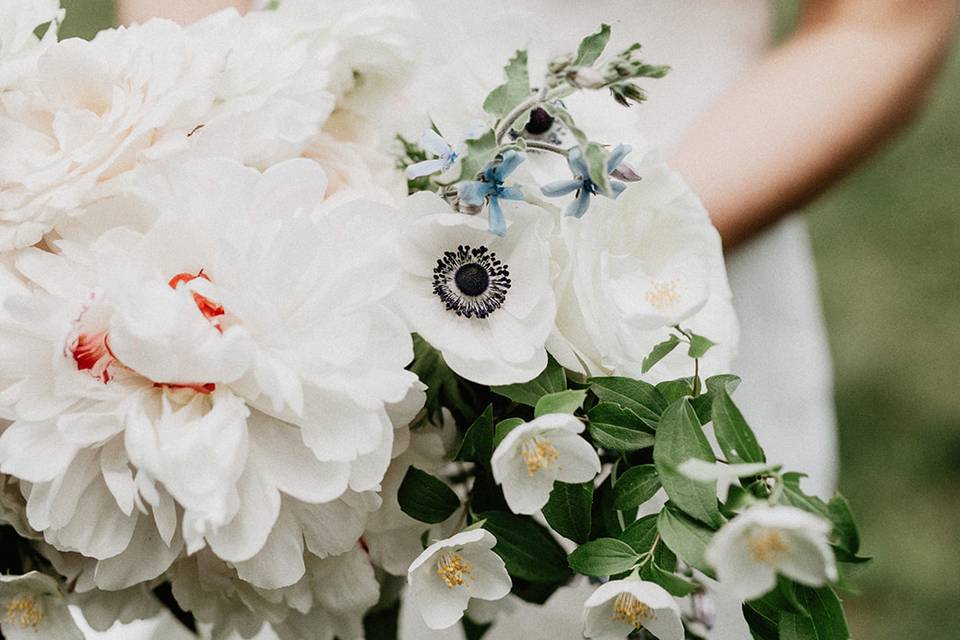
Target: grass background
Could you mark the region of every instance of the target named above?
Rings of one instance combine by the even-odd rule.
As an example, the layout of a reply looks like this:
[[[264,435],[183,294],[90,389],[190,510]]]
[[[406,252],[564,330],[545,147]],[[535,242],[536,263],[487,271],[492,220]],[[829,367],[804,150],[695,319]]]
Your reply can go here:
[[[957,380],[960,369],[960,116],[960,51],[954,51],[928,112],[907,132],[856,173],[808,208],[836,372],[836,395],[842,450],[841,486],[861,520],[865,552],[877,558],[856,580],[862,593],[846,597],[852,635],[861,640],[956,640],[960,635],[960,391]],[[63,0],[69,16],[62,32],[66,35],[88,35],[113,22],[111,0]],[[780,31],[787,31],[799,2],[781,0]]]

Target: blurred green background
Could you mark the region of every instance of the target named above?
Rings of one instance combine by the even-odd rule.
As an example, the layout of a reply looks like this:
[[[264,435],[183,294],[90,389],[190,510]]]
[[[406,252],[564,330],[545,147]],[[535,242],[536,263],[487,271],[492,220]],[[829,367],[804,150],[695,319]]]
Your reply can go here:
[[[847,597],[852,635],[859,640],[955,640],[960,637],[960,387],[960,154],[960,51],[955,50],[928,111],[910,130],[852,176],[808,208],[836,371],[836,395],[842,450],[841,490],[849,497],[862,523],[863,550],[877,559],[856,580],[861,594]],[[113,22],[111,0],[63,0],[68,13],[63,35],[88,35]],[[799,1],[780,1],[780,33],[788,32]]]

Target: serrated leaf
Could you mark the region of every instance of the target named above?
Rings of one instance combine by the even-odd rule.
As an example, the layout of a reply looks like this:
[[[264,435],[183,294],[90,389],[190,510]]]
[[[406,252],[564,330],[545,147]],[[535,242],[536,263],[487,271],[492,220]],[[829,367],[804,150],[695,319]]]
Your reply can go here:
[[[553,358],[549,357],[547,367],[534,379],[525,383],[491,387],[491,391],[497,394],[508,398],[520,404],[535,407],[540,398],[546,395],[563,391],[568,387],[564,370]]]
[[[612,195],[609,177],[607,170],[607,162],[608,152],[600,144],[593,142],[589,142],[583,150],[583,155],[588,171],[590,180],[595,184],[600,193],[607,195]]]
[[[714,454],[690,403],[685,397],[669,405],[661,417],[654,448],[654,463],[662,484],[672,502],[689,515],[714,528],[720,527],[724,520],[717,507],[716,482],[701,483],[688,478],[678,471],[678,466],[690,458],[696,458],[710,462],[715,462]]]
[[[714,532],[703,524],[689,517],[670,503],[660,512],[657,522],[657,527],[663,541],[677,556],[689,565],[709,575],[713,575],[712,569],[706,562],[704,554],[706,548],[713,536]]]
[[[611,34],[611,30],[609,24],[601,24],[598,31],[585,37],[579,45],[576,57],[573,63],[576,66],[591,65],[599,59],[609,41]]]
[[[744,463],[762,463],[766,461],[765,455],[757,440],[755,435],[728,394],[726,389],[721,386],[716,386],[710,391],[713,395],[711,415],[714,428],[714,432],[721,449],[729,462]]]
[[[705,337],[690,333],[690,346],[688,350],[689,357],[694,358],[702,358],[707,352],[711,348],[717,344]]]
[[[442,522],[451,516],[460,505],[460,500],[451,488],[439,479],[412,466],[407,471],[398,490],[398,502],[402,511],[418,521],[433,524]]]
[[[529,517],[515,515],[503,512],[481,512],[478,517],[485,519],[484,528],[492,533],[497,539],[497,543],[493,549],[504,561],[511,576],[532,582],[563,582],[571,576],[564,551],[548,530]]]
[[[642,362],[641,372],[645,374],[655,365],[672,352],[680,343],[680,339],[675,335],[671,335],[668,339],[655,345],[647,357]]]
[[[590,390],[603,402],[618,404],[631,411],[653,429],[655,429],[660,415],[668,404],[658,390],[651,384],[641,381],[623,377],[597,377],[590,380]]]
[[[657,526],[658,514],[651,514],[633,522],[622,532],[617,537],[628,544],[638,553],[642,555],[653,550],[653,560],[661,568],[667,571],[675,571],[677,564],[676,556],[660,538]]]
[[[654,465],[647,464],[628,468],[617,480],[613,487],[614,495],[614,505],[616,509],[622,511],[639,506],[651,499],[660,488],[661,484]]]
[[[496,425],[493,443],[494,445],[494,451],[497,448],[509,432],[525,423],[522,418],[515,417],[513,418],[508,418],[500,422]]]
[[[639,560],[639,555],[626,542],[613,538],[600,538],[580,546],[571,553],[568,558],[570,567],[579,574],[595,577],[606,577],[631,570]]]
[[[483,104],[483,108],[486,112],[499,117],[505,116],[522,102],[530,96],[531,92],[529,81],[527,50],[518,50],[504,68],[506,81],[494,89],[486,98]]]
[[[484,411],[466,431],[459,450],[454,459],[458,461],[468,461],[485,463],[489,461],[493,451],[494,434],[493,413],[493,405],[488,405]]]
[[[617,404],[602,402],[590,409],[588,413],[588,430],[595,443],[601,447],[612,451],[625,452],[634,451],[655,445],[655,437],[649,432],[647,425],[631,411]]]
[[[583,405],[586,395],[586,390],[567,390],[549,394],[543,396],[537,401],[534,412],[535,417],[553,413],[563,413],[572,414]]]
[[[589,540],[591,529],[591,510],[594,493],[594,486],[592,482],[573,484],[556,482],[547,503],[542,510],[543,515],[550,527],[559,534],[579,544],[583,544]]]

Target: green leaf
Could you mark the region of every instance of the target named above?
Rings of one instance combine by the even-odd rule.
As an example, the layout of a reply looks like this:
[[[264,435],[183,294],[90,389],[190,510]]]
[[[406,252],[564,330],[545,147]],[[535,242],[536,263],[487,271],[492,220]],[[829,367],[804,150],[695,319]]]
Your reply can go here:
[[[550,527],[559,534],[579,544],[583,544],[589,540],[591,528],[591,510],[594,493],[594,487],[592,481],[579,484],[569,484],[556,481],[547,503],[542,510],[543,515]]]
[[[586,390],[567,390],[548,394],[543,396],[537,401],[534,412],[535,417],[539,417],[546,414],[557,413],[563,413],[572,414],[583,405],[586,395]]]
[[[713,575],[712,570],[706,562],[704,555],[706,547],[712,538],[714,532],[702,524],[686,515],[673,505],[669,503],[660,513],[657,522],[657,528],[665,544],[680,558],[689,565],[709,575]]]
[[[715,386],[711,391],[713,395],[711,414],[715,434],[721,449],[729,462],[742,463],[761,463],[766,461],[766,457],[753,432],[736,406],[725,388],[721,386]]]
[[[590,180],[594,183],[600,192],[608,196],[612,194],[609,177],[606,166],[608,153],[600,144],[593,142],[589,142],[583,150],[583,155],[588,171]]]
[[[665,341],[661,342],[654,346],[650,353],[642,362],[642,367],[641,372],[645,374],[655,365],[674,350],[676,346],[680,344],[680,340],[676,335],[672,335]]]
[[[841,494],[835,494],[828,503],[828,513],[833,526],[833,543],[851,555],[856,556],[860,547],[860,539],[858,529],[848,502]]]
[[[418,334],[413,334],[414,360],[408,368],[427,386],[426,408],[431,418],[435,420],[440,420],[441,414],[441,407],[448,407],[462,414],[469,414],[471,410],[463,396],[457,376],[447,366],[440,353]]]
[[[460,505],[460,500],[451,488],[439,479],[412,466],[408,470],[398,490],[398,502],[402,511],[413,518],[419,521],[432,524],[442,522],[452,515]]]
[[[511,576],[532,582],[561,582],[567,580],[571,575],[567,564],[565,552],[547,529],[535,522],[532,518],[496,511],[488,511],[476,515],[486,520],[484,527],[497,538],[497,544],[493,549],[504,561]]]
[[[493,405],[489,405],[467,430],[465,434],[459,450],[454,459],[458,461],[468,461],[484,463],[489,461],[493,451],[494,432],[493,417]]]
[[[815,514],[829,520],[830,519],[829,506],[816,496],[808,496],[800,487],[800,481],[804,474],[791,472],[782,474],[784,485],[782,499],[788,504]]]
[[[629,544],[614,538],[600,538],[580,546],[571,553],[568,558],[570,567],[580,574],[596,577],[604,577],[632,570],[639,560],[639,556]]]
[[[516,417],[512,418],[508,418],[500,422],[496,425],[494,439],[494,450],[498,447],[507,434],[514,429],[524,424],[524,420],[521,418]]]
[[[779,640],[818,640],[818,635],[811,618],[800,614],[785,611],[781,611],[779,617],[778,625],[779,633]]]
[[[631,411],[613,403],[601,402],[588,411],[588,429],[595,443],[608,450],[620,452],[629,452],[653,446],[655,441],[654,436],[648,431],[648,427]]]
[[[690,333],[690,346],[688,350],[689,357],[694,358],[702,358],[716,343],[702,336],[696,334]]]
[[[616,509],[621,511],[641,505],[653,497],[660,488],[661,484],[654,465],[648,465],[633,466],[627,470],[617,479],[613,489],[614,493],[614,505]]]
[[[660,391],[663,396],[669,404],[683,397],[692,395],[693,379],[689,377],[674,380],[662,381],[656,385],[657,390]]]
[[[506,82],[495,88],[486,98],[483,104],[483,108],[486,112],[499,117],[505,116],[531,95],[529,79],[527,50],[518,50],[505,67]]]
[[[618,404],[634,413],[650,427],[655,430],[660,415],[666,408],[668,404],[659,391],[651,384],[641,381],[623,377],[599,377],[590,379],[591,391],[603,402]]]
[[[535,407],[540,398],[546,395],[563,391],[568,387],[564,370],[553,358],[549,357],[547,367],[534,379],[525,383],[491,387],[491,391],[497,394],[508,398],[520,404]]]
[[[831,588],[825,587],[815,589],[797,585],[796,590],[797,598],[810,614],[815,628],[818,640],[849,640],[850,636],[840,600]]]
[[[483,624],[477,623],[470,619],[469,613],[462,618],[461,622],[464,632],[465,640],[481,640],[488,630],[492,627],[492,623]]]
[[[715,392],[719,389],[725,390],[728,395],[732,395],[741,383],[741,379],[737,376],[730,374],[719,374],[705,379],[705,385],[708,390]]]
[[[672,595],[678,597],[684,597],[692,593],[697,590],[698,586],[697,584],[674,573],[666,571],[651,561],[643,566],[640,573],[640,577],[645,580],[656,583],[662,587]]]
[[[688,478],[678,471],[677,467],[691,457],[715,463],[715,457],[691,405],[685,397],[669,405],[661,417],[654,448],[654,463],[662,484],[672,502],[689,515],[714,528],[720,527],[724,520],[717,507],[716,482],[701,483]]]
[[[601,24],[598,31],[585,37],[581,42],[578,48],[577,54],[573,64],[577,66],[591,65],[599,59],[607,45],[611,35],[611,30],[609,24]]]
[[[779,621],[779,610],[767,611],[769,610],[758,610],[754,601],[743,605],[742,610],[744,618],[748,625],[751,635],[754,640],[779,640],[778,619]]]
[[[483,171],[486,166],[496,158],[498,151],[498,147],[493,129],[488,129],[477,138],[465,140],[466,150],[460,160],[460,174],[446,182],[436,181],[442,186],[447,186],[463,181],[473,180]]]

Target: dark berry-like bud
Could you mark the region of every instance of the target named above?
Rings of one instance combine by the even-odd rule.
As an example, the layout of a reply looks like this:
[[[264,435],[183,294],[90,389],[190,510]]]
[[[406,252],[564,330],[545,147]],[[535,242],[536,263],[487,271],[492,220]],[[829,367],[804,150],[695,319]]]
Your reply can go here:
[[[540,135],[550,130],[554,122],[554,118],[541,107],[537,107],[531,111],[529,120],[525,126],[526,132],[533,135]]]

